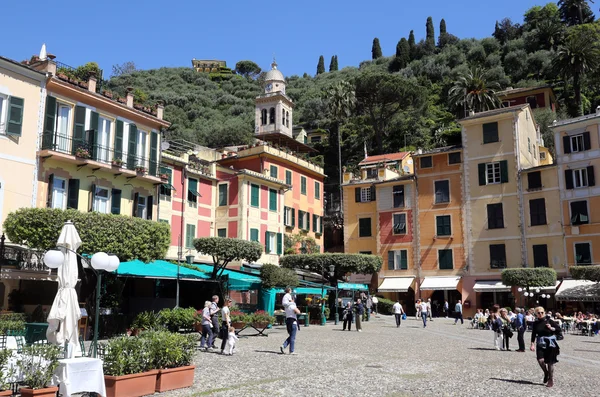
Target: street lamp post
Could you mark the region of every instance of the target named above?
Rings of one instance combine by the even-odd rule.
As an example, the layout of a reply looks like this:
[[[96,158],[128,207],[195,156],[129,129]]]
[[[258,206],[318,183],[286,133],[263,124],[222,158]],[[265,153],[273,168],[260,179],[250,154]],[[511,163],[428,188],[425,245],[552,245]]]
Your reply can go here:
[[[531,292],[527,291],[528,290],[524,291],[524,289],[520,287],[519,289],[518,287],[518,292],[523,292],[524,297],[534,298],[535,296],[536,300],[536,304],[539,304],[539,300],[538,300],[536,295],[544,299],[551,298],[550,294],[547,294],[543,293],[539,295],[541,291],[540,288],[535,288],[535,290]]]
[[[324,265],[321,265],[322,274],[322,283],[321,304],[321,325],[325,325],[326,323],[326,319],[324,314],[325,304],[323,301],[324,292],[325,276],[325,269]],[[329,270],[328,274],[329,272],[330,277],[333,277],[335,273],[335,267],[334,265],[330,265],[328,270]],[[336,308],[336,318],[337,316],[337,306]],[[337,292],[336,294],[336,300],[337,298]],[[337,285],[336,287],[336,292],[337,290]]]

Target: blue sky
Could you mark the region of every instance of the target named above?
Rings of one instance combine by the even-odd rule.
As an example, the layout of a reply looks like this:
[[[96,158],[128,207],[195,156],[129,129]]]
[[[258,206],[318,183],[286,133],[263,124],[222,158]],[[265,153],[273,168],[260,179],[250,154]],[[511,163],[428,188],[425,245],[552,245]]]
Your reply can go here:
[[[316,0],[269,2],[262,1],[206,1],[108,0],[93,3],[70,0],[63,0],[51,6],[47,1],[30,0],[26,1],[5,1],[2,8],[3,30],[12,34],[0,42],[0,55],[20,61],[38,53],[42,44],[46,42],[49,52],[57,55],[57,60],[72,66],[77,66],[95,60],[105,72],[105,76],[110,73],[112,65],[132,60],[141,70],[166,66],[191,66],[191,59],[224,59],[232,69],[239,60],[250,59],[267,70],[274,54],[284,75],[315,73],[319,55],[324,55],[327,69],[332,55],[338,55],[339,67],[354,66],[371,57],[370,53],[373,37],[379,37],[384,55],[393,55],[397,41],[414,29],[417,41],[424,37],[426,18],[432,15],[437,35],[441,17],[446,20],[448,32],[463,38],[488,36],[493,32],[495,20],[505,17],[520,22],[525,11],[535,5],[544,5],[544,1],[522,0],[438,0],[420,1],[398,0],[361,1]]]

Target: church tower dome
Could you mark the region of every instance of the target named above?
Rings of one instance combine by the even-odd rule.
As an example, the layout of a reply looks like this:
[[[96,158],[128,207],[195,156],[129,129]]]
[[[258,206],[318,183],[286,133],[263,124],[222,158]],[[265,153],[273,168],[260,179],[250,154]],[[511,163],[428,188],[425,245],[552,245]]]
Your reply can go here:
[[[292,133],[293,127],[292,123],[293,117],[293,109],[294,105],[291,99],[285,93],[286,84],[285,79],[281,71],[277,69],[277,64],[274,59],[271,65],[272,69],[267,72],[265,76],[265,84],[264,93],[260,95],[256,98],[255,129],[255,136],[266,139],[266,135],[276,136],[280,134],[285,135],[290,138],[294,135]]]
[[[274,60],[271,65],[272,69],[267,72],[265,76],[265,93],[280,92],[285,93],[285,79],[282,73],[277,68],[277,64]]]

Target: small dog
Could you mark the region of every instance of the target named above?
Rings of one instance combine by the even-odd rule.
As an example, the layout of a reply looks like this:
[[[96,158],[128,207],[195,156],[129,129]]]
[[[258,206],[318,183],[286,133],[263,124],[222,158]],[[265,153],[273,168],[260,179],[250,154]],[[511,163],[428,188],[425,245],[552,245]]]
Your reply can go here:
[[[236,343],[239,339],[235,333],[235,328],[230,326],[228,329],[228,335],[227,344],[225,350],[229,352],[224,354],[233,355],[233,350],[235,349]]]

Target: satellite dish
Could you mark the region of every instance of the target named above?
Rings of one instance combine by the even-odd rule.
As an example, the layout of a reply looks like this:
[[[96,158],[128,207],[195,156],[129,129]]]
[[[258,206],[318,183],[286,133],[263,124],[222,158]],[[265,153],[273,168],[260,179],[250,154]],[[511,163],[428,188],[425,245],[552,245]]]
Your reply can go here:
[[[407,164],[413,164],[413,160],[412,159],[408,159],[407,162]]]
[[[161,151],[163,151],[168,150],[170,146],[169,142],[165,141],[161,142]]]
[[[410,168],[409,166],[405,166],[404,165],[403,170],[405,173],[409,173],[410,172]]]

